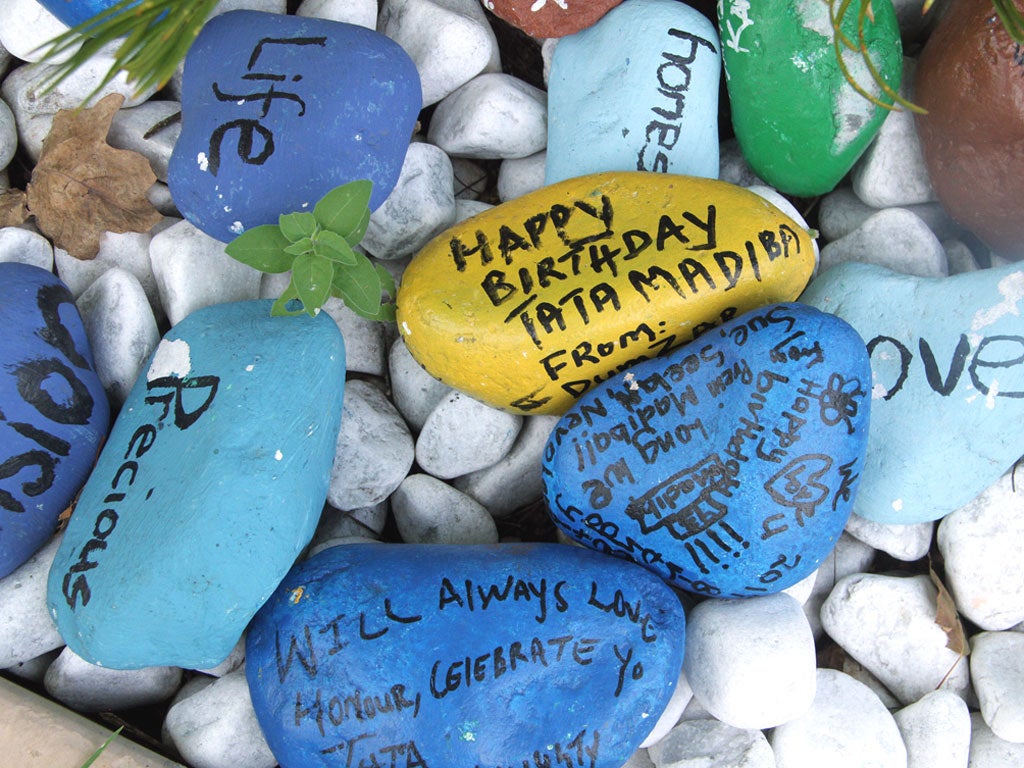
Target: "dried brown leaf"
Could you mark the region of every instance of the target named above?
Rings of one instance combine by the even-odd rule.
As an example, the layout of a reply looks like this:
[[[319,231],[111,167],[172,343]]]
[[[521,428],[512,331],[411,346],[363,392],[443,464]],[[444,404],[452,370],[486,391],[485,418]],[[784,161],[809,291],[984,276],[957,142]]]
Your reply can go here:
[[[28,208],[35,217],[40,230],[67,252],[79,259],[93,259],[99,250],[99,239],[103,232],[146,232],[162,219],[145,194],[156,180],[148,160],[138,153],[108,146],[106,138],[113,117],[123,102],[123,96],[111,94],[100,101],[95,107],[57,112],[51,132],[44,143],[28,189]]]
[[[938,591],[935,622],[944,632],[947,636],[946,647],[957,653],[962,657],[969,655],[970,649],[965,632],[957,611],[954,600],[929,561],[929,576]]]
[[[16,226],[26,221],[29,215],[27,207],[27,197],[25,192],[17,189],[11,189],[0,193],[0,227]]]

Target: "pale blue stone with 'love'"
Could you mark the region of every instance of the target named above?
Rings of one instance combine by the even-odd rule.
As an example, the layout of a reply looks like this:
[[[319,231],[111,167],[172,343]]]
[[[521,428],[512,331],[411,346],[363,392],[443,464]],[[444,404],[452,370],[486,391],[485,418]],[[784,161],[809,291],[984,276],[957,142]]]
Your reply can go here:
[[[216,305],[196,311],[177,324],[161,341],[127,399],[73,513],[50,572],[47,597],[51,613],[67,645],[86,660],[106,667],[128,669],[152,666],[213,667],[229,654],[247,623],[272,592],[312,536],[325,501],[341,415],[345,370],[343,341],[336,325],[328,316],[271,317],[269,300]]]
[[[548,135],[546,183],[551,184],[572,177],[610,170],[637,170],[716,178],[719,172],[718,104],[721,53],[719,35],[710,21],[699,12],[676,0],[630,0],[612,9],[593,26],[559,40],[552,59],[548,93]]]
[[[639,363],[587,392],[554,427],[545,450],[542,475],[549,510],[557,524],[572,538],[591,548],[633,559],[684,590],[726,597],[750,596],[780,591],[808,576],[832,550],[849,517],[863,466],[868,427],[870,372],[864,341],[847,322],[808,306],[793,303],[769,305],[737,317],[663,357]]]
[[[867,264],[849,263],[833,268],[812,283],[801,299],[850,322],[866,341],[872,368],[872,419],[863,480],[854,511],[860,516],[883,523],[912,524],[936,520],[965,504],[996,481],[1024,454],[1024,434],[1016,426],[1024,415],[1024,270],[1018,263],[944,278],[918,278]]]
[[[259,723],[277,760],[291,768],[386,765],[455,768],[549,765],[620,768],[649,733],[668,704],[681,668],[686,624],[679,599],[659,578],[637,566],[583,549],[554,544],[469,546],[350,544],[327,549],[295,567],[251,624],[247,634],[246,671]]]
[[[420,81],[415,65],[398,43],[363,27],[322,19],[237,10],[216,17],[206,24],[185,58],[182,92],[182,130],[169,163],[168,181],[176,206],[189,221],[214,238],[227,242],[249,227],[277,223],[280,214],[311,210],[330,189],[358,179],[372,180],[371,211],[386,199],[397,181],[421,105]]]
[[[109,426],[109,404],[95,368],[83,324],[68,287],[48,271],[24,263],[0,263],[0,579],[12,572],[48,541],[55,532],[59,514],[69,506],[87,478]]]

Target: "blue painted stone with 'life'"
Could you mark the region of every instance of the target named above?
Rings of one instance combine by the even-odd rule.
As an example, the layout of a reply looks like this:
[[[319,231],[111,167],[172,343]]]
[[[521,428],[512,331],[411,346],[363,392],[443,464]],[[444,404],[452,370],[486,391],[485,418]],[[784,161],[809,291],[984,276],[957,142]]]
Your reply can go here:
[[[847,522],[863,466],[868,430],[870,369],[863,339],[842,319],[800,304],[774,304],[741,315],[666,356],[641,363],[588,392],[555,426],[545,450],[542,474],[548,507],[557,524],[572,538],[589,547],[634,559],[683,590],[725,597],[741,597],[780,591],[809,575],[831,551]]]
[[[899,274],[877,266],[849,263],[831,269],[814,281],[801,299],[847,320],[867,342],[873,375],[872,418],[864,477],[854,511],[860,516],[883,523],[910,524],[939,519],[968,502],[999,479],[1024,453],[1024,433],[1016,427],[1024,416],[1024,272],[1019,263],[934,280]]]
[[[109,427],[109,400],[96,373],[84,327],[69,289],[50,272],[26,264],[0,262],[0,578],[10,574],[50,539],[56,529],[58,516],[71,502],[87,478]]]
[[[177,324],[161,341],[127,399],[72,516],[50,572],[47,597],[51,614],[69,647],[92,664],[124,669],[166,665],[200,669],[216,665],[229,654],[249,620],[268,598],[312,536],[325,501],[341,415],[345,368],[343,340],[329,316],[271,317],[269,300],[216,305],[198,310]]]
[[[332,188],[364,178],[373,182],[370,209],[378,208],[396,184],[422,102],[419,76],[411,59],[399,45],[370,29],[328,20],[250,11],[231,11],[208,21],[185,58],[182,92],[183,127],[170,161],[168,182],[177,207],[190,222],[213,237],[226,242],[252,226],[277,223],[280,214],[311,209]]]
[[[593,26],[560,40],[553,55],[548,93],[548,141],[546,184],[592,173],[616,170],[634,170],[719,178],[718,106],[721,52],[718,34],[711,22],[699,12],[675,0],[629,0],[612,9]]]
[[[619,768],[651,731],[671,697],[682,663],[686,624],[678,598],[661,580],[638,566],[583,549],[554,544],[471,546],[350,544],[327,549],[295,567],[256,617],[247,633],[246,672],[258,721],[277,760],[290,767],[384,765],[456,768],[538,765]]]

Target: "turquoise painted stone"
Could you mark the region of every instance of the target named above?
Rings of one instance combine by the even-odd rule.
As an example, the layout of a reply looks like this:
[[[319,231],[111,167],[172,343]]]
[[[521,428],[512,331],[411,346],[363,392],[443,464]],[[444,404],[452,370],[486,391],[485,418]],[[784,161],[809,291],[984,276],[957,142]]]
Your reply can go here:
[[[593,26],[560,40],[553,55],[548,93],[548,143],[546,167],[546,184],[601,171],[634,170],[719,178],[718,100],[721,59],[719,37],[713,25],[700,12],[674,0],[630,0],[612,9]]]
[[[876,522],[910,524],[938,519],[965,504],[994,482],[1024,454],[1024,433],[1014,427],[1024,415],[1024,267],[1013,265],[937,279],[913,277],[866,264],[848,263],[832,269],[812,282],[801,300],[844,318],[866,339],[872,367],[872,419],[863,479],[854,512]]]
[[[311,537],[325,501],[341,415],[345,368],[343,341],[336,325],[327,315],[271,318],[269,300],[216,305],[195,312],[176,325],[161,341],[125,403],[75,509],[49,575],[48,604],[59,631],[72,650],[94,664],[123,669],[151,666],[212,667],[227,657],[249,620],[273,591]]]
[[[422,98],[418,73],[407,53],[391,39],[363,27],[321,19],[250,11],[233,11],[216,17],[206,24],[185,59],[182,93],[182,130],[169,163],[168,181],[176,206],[190,222],[213,237],[226,242],[252,226],[276,223],[281,213],[310,210],[326,192],[345,183],[366,178],[374,183],[369,207],[374,210],[387,198],[397,181],[421,105]]]
[[[718,6],[719,28],[734,130],[744,155],[756,173],[781,192],[809,197],[831,191],[858,159],[880,128],[889,111],[864,98],[845,78],[836,56],[829,3],[813,0],[720,0]],[[890,0],[875,0],[871,5],[875,20],[865,22],[865,41],[871,62],[894,91],[899,87],[902,74],[902,49],[896,15]],[[856,83],[878,99],[881,92],[860,52],[845,51],[842,59]],[[858,40],[858,8],[855,2],[843,18],[841,29],[850,40]]]
[[[653,727],[669,701],[682,664],[685,631],[683,611],[676,595],[657,577],[629,563],[583,549],[554,544],[472,546],[351,544],[325,550],[295,567],[253,621],[247,633],[246,671],[257,719],[277,760],[290,768],[321,766],[410,766],[452,768],[549,765],[620,768]]]
[[[85,330],[69,289],[50,272],[21,263],[0,263],[0,579],[18,568],[54,535],[59,514],[68,507],[88,476],[109,426],[109,404],[95,369]]]
[[[586,393],[555,425],[545,449],[542,474],[549,511],[560,528],[580,544],[643,564],[675,586],[693,592],[725,597],[742,597],[780,591],[809,575],[832,550],[849,517],[863,465],[868,429],[870,370],[863,340],[845,321],[801,304],[775,304],[744,314],[663,357],[643,362]]]

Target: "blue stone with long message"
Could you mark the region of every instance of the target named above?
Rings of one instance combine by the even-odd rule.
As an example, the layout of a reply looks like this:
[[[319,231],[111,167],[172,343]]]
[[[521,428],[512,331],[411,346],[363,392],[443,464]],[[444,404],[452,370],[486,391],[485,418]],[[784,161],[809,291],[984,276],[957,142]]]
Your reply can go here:
[[[68,287],[48,271],[24,263],[0,263],[0,578],[10,574],[53,536],[60,513],[69,506],[87,478],[109,427],[109,402],[95,369],[83,324]]]
[[[850,263],[833,268],[814,281],[801,300],[846,319],[866,341],[873,375],[872,416],[864,477],[854,510],[859,515],[881,523],[908,524],[937,520],[973,499],[1013,466],[1024,453],[1024,432],[1015,427],[1024,415],[1024,269],[1019,263],[937,279],[900,274],[873,265]],[[885,297],[884,311],[880,310],[879,297]]]
[[[683,590],[725,597],[743,597],[780,591],[809,575],[832,550],[848,519],[864,464],[870,400],[871,374],[864,342],[847,322],[800,303],[773,304],[735,318],[663,357],[642,362],[589,391],[554,427],[545,450],[542,474],[548,508],[558,526],[583,545],[635,560]]]
[[[287,767],[399,765],[426,768],[494,768],[529,764],[620,768],[654,726],[669,701],[681,668],[685,635],[684,613],[676,594],[656,576],[632,564],[577,547],[554,544],[469,546],[351,544],[327,549],[295,567],[255,618],[247,633],[246,672],[257,718],[275,757]]]
[[[120,670],[163,665],[203,669],[217,664],[231,652],[247,623],[276,587],[313,534],[325,501],[341,417],[345,370],[344,346],[338,327],[328,316],[271,317],[269,300],[213,305],[190,314],[162,339],[128,397],[76,506],[49,574],[47,599],[51,613],[67,645],[89,662]]]
[[[374,182],[369,208],[376,209],[390,193],[398,178],[422,102],[419,76],[411,59],[399,45],[370,29],[328,20],[250,11],[233,11],[216,17],[207,23],[186,56],[182,90],[182,129],[169,164],[168,181],[177,208],[193,224],[213,237],[226,242],[253,226],[277,223],[280,214],[310,210],[332,188],[363,178]]]

